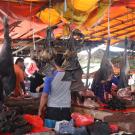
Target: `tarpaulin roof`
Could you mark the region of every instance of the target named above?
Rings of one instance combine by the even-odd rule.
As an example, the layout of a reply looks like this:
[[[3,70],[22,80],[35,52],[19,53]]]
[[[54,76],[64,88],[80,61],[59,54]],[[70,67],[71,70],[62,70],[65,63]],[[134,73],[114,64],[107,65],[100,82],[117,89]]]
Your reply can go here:
[[[62,36],[63,32],[64,24],[69,24],[74,28],[80,29],[86,36],[90,40],[96,40],[107,39],[108,35],[108,7],[109,3],[108,0],[51,0],[53,1],[45,0],[0,0],[0,15],[1,19],[5,14],[9,18],[10,30],[10,35],[12,39],[26,39],[35,37],[45,38],[45,30],[47,26],[59,23],[57,28],[54,32],[56,36]],[[134,30],[135,26],[135,10],[134,12],[135,6],[135,0],[112,0],[110,10],[110,33],[112,39],[110,43],[115,43],[123,40],[126,36],[132,39],[135,39],[135,34]],[[0,39],[3,39],[3,27],[1,22],[0,25]],[[47,23],[50,21],[50,24]]]

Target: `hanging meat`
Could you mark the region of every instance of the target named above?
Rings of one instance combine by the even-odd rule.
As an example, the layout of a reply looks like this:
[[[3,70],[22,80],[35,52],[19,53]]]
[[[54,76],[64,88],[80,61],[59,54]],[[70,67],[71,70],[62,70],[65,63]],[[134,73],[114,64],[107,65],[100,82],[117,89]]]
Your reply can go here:
[[[130,69],[129,64],[127,50],[128,40],[126,37],[125,42],[125,51],[124,51],[120,66],[120,74],[119,85],[119,89],[122,88],[126,88],[128,85],[128,74]]]
[[[1,83],[0,90],[0,101],[3,101],[3,90],[7,96],[8,95],[12,92],[15,87],[16,79],[14,70],[13,65],[13,60],[11,48],[11,40],[9,36],[9,28],[7,20],[7,18],[4,18],[4,44],[0,46],[0,85]]]
[[[70,35],[69,41],[67,45],[67,48],[64,54],[65,62],[64,60],[63,66],[65,69],[66,73],[64,77],[63,76],[63,81],[77,81],[79,77],[81,80],[82,73],[83,73],[81,69],[81,67],[78,60],[77,53],[75,47],[75,38],[84,38],[84,36],[79,30],[75,30],[71,32],[71,37]],[[78,77],[76,74],[78,71],[80,75]]]
[[[130,48],[131,56],[134,56],[135,54],[135,42],[134,39],[131,43]]]
[[[109,57],[110,42],[110,38],[108,41],[108,42],[105,54],[104,54],[100,67],[99,71],[100,75],[100,81],[106,81],[111,80],[111,78],[113,74],[113,67],[111,61]]]
[[[113,74],[113,67],[111,61],[109,57],[110,42],[110,39],[108,39],[107,47],[104,55],[102,59],[100,67],[96,74],[94,78],[94,81],[99,82],[103,81],[107,81],[110,80]]]
[[[54,38],[54,34],[53,33],[54,29],[58,28],[57,27],[56,25],[49,27],[46,29],[46,37],[44,46],[44,50],[42,51],[41,51],[40,55],[43,61],[44,60],[48,62],[52,60],[56,55],[57,53],[55,49],[54,48],[54,44],[53,43],[55,39]]]
[[[112,79],[113,71],[113,67],[111,62],[109,58],[109,53],[110,43],[110,39],[108,39],[107,47],[104,55],[102,59],[101,64],[99,69],[95,74],[92,84],[91,88],[95,95],[100,98],[100,100],[104,101],[104,96],[105,92],[108,92],[110,88],[111,85],[109,81]]]
[[[44,45],[44,49],[41,51],[39,56],[41,60],[41,61],[46,62],[46,64],[44,68],[45,69],[44,71],[45,75],[50,76],[52,75],[52,71],[54,70],[54,59],[57,54],[57,52],[55,48],[54,47],[54,42],[55,40],[53,32],[57,27],[55,24],[54,26],[48,27],[46,30],[46,37]]]

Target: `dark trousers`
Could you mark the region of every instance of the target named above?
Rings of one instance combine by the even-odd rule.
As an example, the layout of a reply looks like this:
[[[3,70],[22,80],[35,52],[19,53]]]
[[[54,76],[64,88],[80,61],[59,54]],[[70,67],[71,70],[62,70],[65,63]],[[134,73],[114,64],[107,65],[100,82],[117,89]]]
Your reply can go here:
[[[59,108],[51,107],[47,107],[45,117],[47,119],[56,120],[57,121],[68,120],[68,122],[71,118],[71,109],[69,108]]]

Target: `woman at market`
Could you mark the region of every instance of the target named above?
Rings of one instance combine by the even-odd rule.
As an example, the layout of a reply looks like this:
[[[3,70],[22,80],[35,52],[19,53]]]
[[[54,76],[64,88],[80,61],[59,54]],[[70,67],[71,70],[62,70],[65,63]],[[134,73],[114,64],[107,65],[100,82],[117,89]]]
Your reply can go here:
[[[50,128],[54,128],[55,126],[56,121],[66,120],[70,120],[70,115],[71,115],[70,111],[71,103],[71,95],[70,91],[71,81],[62,81],[63,76],[64,78],[65,73],[63,68],[61,68],[63,61],[63,59],[61,55],[57,55],[57,56],[54,61],[55,61],[55,63],[54,65],[56,69],[57,70],[52,73],[52,76],[47,76],[45,79],[45,84],[43,90],[43,91],[40,102],[39,110],[38,114],[41,116],[43,111],[47,112],[45,114],[45,126]]]

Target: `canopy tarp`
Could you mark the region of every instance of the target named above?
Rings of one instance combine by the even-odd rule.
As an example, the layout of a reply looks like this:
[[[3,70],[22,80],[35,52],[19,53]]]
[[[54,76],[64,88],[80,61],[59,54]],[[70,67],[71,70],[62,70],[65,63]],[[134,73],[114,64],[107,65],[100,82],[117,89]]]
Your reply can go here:
[[[10,35],[12,39],[26,39],[35,37],[44,38],[45,36],[45,30],[47,26],[51,25],[58,24],[58,28],[54,31],[55,37],[59,37],[63,35],[63,30],[66,24],[70,24],[71,28],[75,28],[79,29],[86,35],[86,39],[93,40],[102,40],[102,39],[106,40],[108,37],[108,10],[109,0],[66,0],[51,0],[51,9],[50,7],[49,0],[20,0],[22,1],[14,0],[0,0],[0,14],[1,20],[3,15],[7,15],[9,19],[10,29]],[[135,20],[134,22],[135,16],[135,0],[112,0],[110,10],[110,27],[111,39],[112,37],[111,43],[113,44],[122,40],[127,36],[132,39],[135,39]],[[0,39],[3,39],[3,31],[2,20],[0,24]]]

